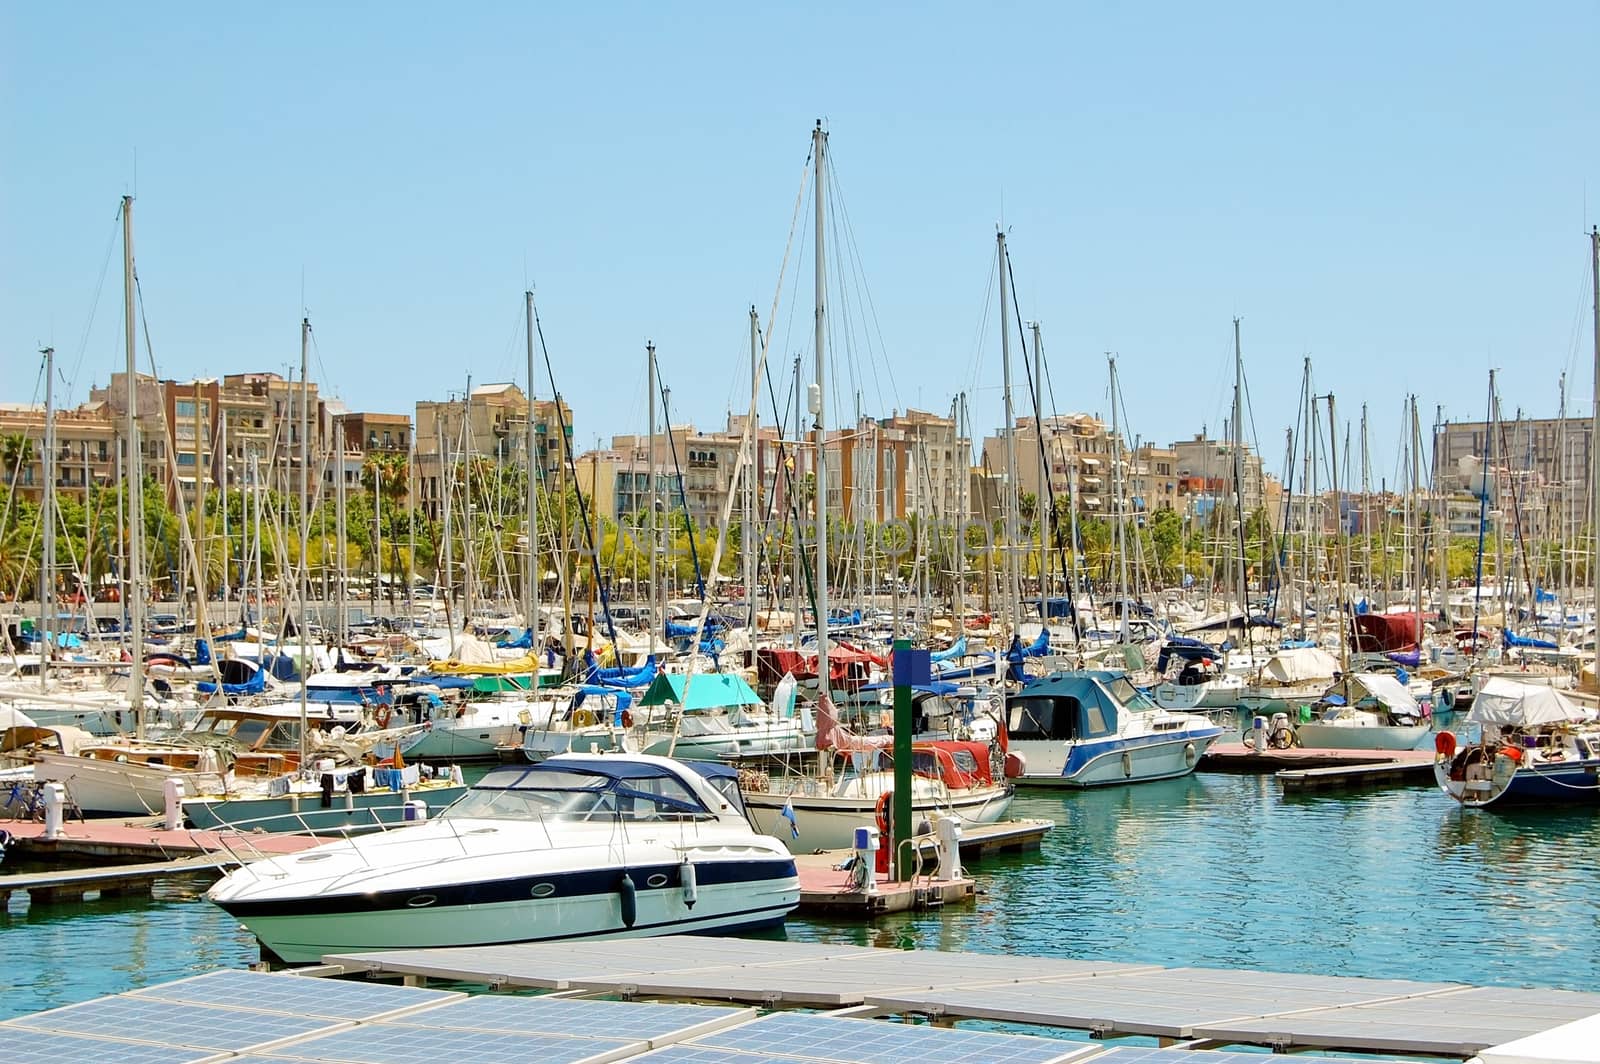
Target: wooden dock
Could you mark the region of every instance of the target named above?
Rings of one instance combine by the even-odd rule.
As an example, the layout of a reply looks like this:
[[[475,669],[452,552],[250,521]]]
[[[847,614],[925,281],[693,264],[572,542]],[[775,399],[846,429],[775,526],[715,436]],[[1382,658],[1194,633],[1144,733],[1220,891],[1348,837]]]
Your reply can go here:
[[[131,861],[169,860],[187,856],[218,853],[246,858],[295,853],[329,840],[312,837],[265,833],[188,830],[167,831],[161,827],[159,819],[111,817],[68,821],[58,839],[44,839],[44,824],[35,822],[8,822],[3,826],[13,836],[12,852],[23,858],[45,860],[57,859]]]
[[[872,894],[852,889],[851,871],[838,867],[854,854],[850,849],[795,856],[801,885],[800,910],[869,919],[883,914],[936,908],[973,899],[976,893],[976,881],[964,876],[950,881],[920,877],[913,883],[899,883],[877,873]],[[959,845],[963,860],[977,860],[987,856],[1037,849],[1044,835],[1054,827],[1053,821],[1028,819],[965,828]],[[925,838],[920,847],[926,867],[936,867],[937,857],[934,841]]]
[[[1197,770],[1232,773],[1273,773],[1286,792],[1377,786],[1427,785],[1433,782],[1434,751],[1424,749],[1400,751],[1293,747],[1258,751],[1239,743],[1215,744],[1201,759]]]

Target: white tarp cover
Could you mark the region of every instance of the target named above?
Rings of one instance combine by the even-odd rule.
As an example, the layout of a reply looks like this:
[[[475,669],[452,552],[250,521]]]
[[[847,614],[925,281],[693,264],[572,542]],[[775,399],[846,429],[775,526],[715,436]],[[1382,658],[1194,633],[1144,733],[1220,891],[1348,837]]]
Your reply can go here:
[[[1483,1064],[1600,1064],[1600,1014],[1572,1022],[1483,1051],[1478,1055]]]
[[[0,705],[0,730],[15,727],[31,727],[36,723],[25,714],[11,706]]]
[[[1359,673],[1352,676],[1354,683],[1390,710],[1401,715],[1416,715],[1420,713],[1420,707],[1415,698],[1395,675],[1383,673]]]
[[[1263,679],[1282,684],[1295,684],[1321,679],[1331,679],[1339,669],[1339,663],[1331,654],[1319,647],[1307,647],[1279,650],[1263,669]]]
[[[1571,702],[1557,690],[1547,685],[1527,684],[1502,677],[1491,677],[1476,696],[1467,718],[1469,723],[1490,724],[1504,726],[1527,727],[1588,719],[1591,714]]]

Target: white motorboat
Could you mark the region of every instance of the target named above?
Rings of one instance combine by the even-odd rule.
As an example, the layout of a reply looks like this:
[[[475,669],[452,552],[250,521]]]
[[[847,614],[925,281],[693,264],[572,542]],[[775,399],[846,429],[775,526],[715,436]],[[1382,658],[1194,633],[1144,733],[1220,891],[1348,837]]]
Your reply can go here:
[[[1031,682],[1007,699],[1008,751],[1024,759],[1019,784],[1083,787],[1150,781],[1191,774],[1203,754],[1222,732],[1219,727],[1201,715],[1163,710],[1138,691],[1125,676],[1110,671],[1062,671]]]
[[[642,755],[567,754],[534,765],[496,768],[434,821],[243,865],[210,889],[208,897],[254,933],[265,951],[288,963],[313,963],[329,953],[381,949],[478,945],[571,938],[637,937],[690,932],[728,933],[779,925],[799,901],[799,883],[794,860],[778,840],[755,832],[746,819],[730,769]]]

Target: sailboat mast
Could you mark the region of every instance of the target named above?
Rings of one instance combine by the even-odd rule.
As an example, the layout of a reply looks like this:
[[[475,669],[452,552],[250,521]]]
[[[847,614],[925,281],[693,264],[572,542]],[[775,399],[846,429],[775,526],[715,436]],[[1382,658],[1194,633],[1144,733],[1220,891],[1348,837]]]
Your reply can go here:
[[[39,352],[44,356],[45,380],[45,417],[42,464],[44,491],[42,550],[39,593],[40,605],[40,662],[39,675],[41,692],[48,689],[48,664],[54,644],[54,588],[56,572],[55,553],[56,514],[55,509],[55,443],[53,389],[55,349],[47,346]]]
[[[305,765],[307,753],[307,683],[310,659],[307,629],[309,582],[308,547],[311,497],[309,487],[311,457],[309,425],[309,395],[308,378],[310,327],[308,318],[303,317],[301,331],[300,489],[299,542],[299,609],[296,621],[300,662],[299,669],[301,682],[299,692],[300,724],[298,740],[299,765]]]
[[[524,620],[530,632],[530,651],[536,658],[539,653],[539,587],[540,579],[538,555],[539,540],[538,527],[538,493],[539,465],[537,451],[537,437],[534,413],[534,383],[535,364],[534,341],[534,294],[531,289],[525,291],[525,322],[528,392],[528,411],[526,421],[526,526],[527,548],[523,585],[523,606]]]
[[[1035,441],[1038,446],[1038,485],[1036,489],[1035,520],[1039,535],[1039,571],[1038,580],[1039,612],[1041,625],[1046,625],[1048,617],[1046,579],[1048,567],[1048,553],[1047,534],[1050,523],[1054,516],[1050,505],[1049,470],[1043,439],[1043,426],[1042,422],[1043,400],[1042,380],[1043,366],[1041,324],[1035,320],[1030,323],[1034,348],[1034,382]]]
[[[133,198],[125,195],[122,202],[123,224],[127,413],[126,417],[127,483],[128,566],[125,587],[130,629],[129,648],[131,659],[129,694],[137,738],[144,738],[144,640],[145,626],[143,576],[143,544],[144,522],[141,448],[138,425],[138,400],[135,321],[134,315],[135,281],[131,218]]]
[[[1232,419],[1233,439],[1232,444],[1233,476],[1237,510],[1238,530],[1237,538],[1238,562],[1236,567],[1238,602],[1241,613],[1241,633],[1249,650],[1253,651],[1250,641],[1250,621],[1246,569],[1246,526],[1247,518],[1244,494],[1243,434],[1243,377],[1240,327],[1241,319],[1234,317],[1233,324],[1235,347],[1235,389]]]
[[[1341,502],[1338,471],[1337,425],[1334,394],[1330,392],[1327,397],[1328,417],[1330,436],[1329,456],[1330,484],[1339,534],[1336,538],[1336,548],[1347,552],[1348,546],[1344,534],[1345,524],[1340,506]],[[1346,615],[1343,600],[1344,588],[1341,573],[1336,573],[1337,585],[1334,601],[1340,617],[1339,646],[1341,676],[1348,685],[1348,646],[1347,631],[1351,622]]]
[[[810,406],[814,417],[815,457],[814,500],[816,547],[815,602],[818,647],[817,654],[818,697],[831,695],[830,675],[828,667],[828,568],[827,515],[827,469],[825,449],[825,370],[826,284],[824,243],[827,135],[818,119],[813,132],[815,223],[815,294],[815,371],[814,392]]]
[[[966,426],[966,396],[964,392],[959,394],[955,403],[954,418],[956,425],[956,439],[958,451],[957,516],[955,538],[953,548],[955,571],[954,617],[955,638],[959,640],[965,633],[965,603],[966,523],[969,518],[967,495],[969,487],[971,459],[970,445],[962,446],[968,438]]]
[[[665,633],[665,612],[659,605],[657,552],[658,546],[658,495],[656,453],[656,412],[657,388],[655,350],[653,344],[647,340],[646,348],[647,362],[647,399],[648,419],[646,445],[647,456],[648,510],[647,530],[649,563],[648,574],[649,599],[651,606],[653,632]],[[650,649],[652,653],[657,636],[652,634]]]
[[[1422,446],[1420,424],[1416,396],[1412,394],[1410,398],[1411,446],[1412,450],[1410,495],[1413,501],[1411,510],[1416,526],[1412,531],[1414,547],[1413,595],[1416,618],[1414,628],[1414,639],[1419,655],[1422,648],[1423,587],[1425,579],[1425,545],[1422,535],[1421,482],[1420,469],[1422,457]]]
[[[751,448],[747,457],[744,514],[740,539],[747,610],[747,623],[751,644],[750,662],[754,663],[755,637],[757,630],[758,583],[757,561],[759,549],[758,518],[760,481],[759,392],[760,355],[759,332],[759,317],[753,304],[749,311],[751,375],[751,401],[746,432],[751,441]]]
[[[1113,522],[1113,542],[1118,561],[1119,625],[1119,638],[1124,644],[1129,641],[1128,621],[1129,593],[1127,566],[1127,550],[1122,477],[1122,453],[1119,411],[1118,377],[1115,356],[1108,352],[1110,398],[1112,427],[1111,433],[1113,488],[1112,510]]]
[[[1020,586],[1017,572],[1018,560],[1016,553],[1019,536],[1017,513],[1019,504],[1017,477],[1018,473],[1015,446],[1014,406],[1012,389],[1009,335],[1008,259],[1004,231],[997,231],[997,238],[1002,366],[1003,372],[1004,432],[1006,462],[1005,529],[1008,594],[1006,608],[1012,637],[1017,637],[1020,620]],[[1003,677],[1005,652],[996,652],[996,679]]]
[[[1590,451],[1594,462],[1591,477],[1590,495],[1592,511],[1592,548],[1588,567],[1591,586],[1594,596],[1594,618],[1596,630],[1600,632],[1600,227],[1591,227],[1591,264],[1594,293],[1593,316],[1594,367],[1595,371]]]

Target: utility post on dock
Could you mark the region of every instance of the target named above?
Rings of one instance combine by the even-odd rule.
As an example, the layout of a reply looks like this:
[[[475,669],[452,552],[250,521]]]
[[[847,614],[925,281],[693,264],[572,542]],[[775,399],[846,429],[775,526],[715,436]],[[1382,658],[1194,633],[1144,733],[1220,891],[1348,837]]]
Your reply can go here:
[[[893,733],[894,781],[891,838],[883,841],[891,847],[891,871],[897,881],[905,882],[913,879],[921,856],[913,842],[913,685],[930,683],[932,658],[927,650],[914,649],[909,639],[897,639],[893,645]]]

